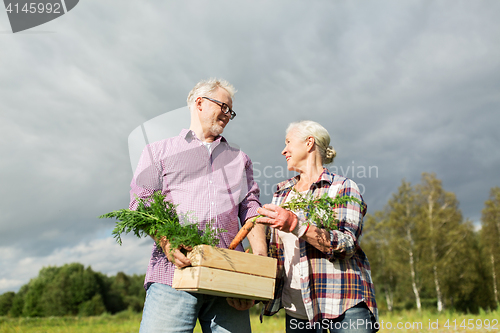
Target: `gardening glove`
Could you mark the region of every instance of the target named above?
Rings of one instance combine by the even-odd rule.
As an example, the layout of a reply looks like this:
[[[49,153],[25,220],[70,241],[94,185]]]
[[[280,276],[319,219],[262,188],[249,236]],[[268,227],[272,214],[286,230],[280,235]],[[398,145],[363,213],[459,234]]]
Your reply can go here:
[[[260,215],[264,215],[266,217],[260,217],[255,221],[258,223],[266,224],[273,228],[275,228],[284,232],[292,232],[297,228],[298,223],[298,219],[296,215],[292,212],[281,207],[273,204],[267,204],[257,210]]]

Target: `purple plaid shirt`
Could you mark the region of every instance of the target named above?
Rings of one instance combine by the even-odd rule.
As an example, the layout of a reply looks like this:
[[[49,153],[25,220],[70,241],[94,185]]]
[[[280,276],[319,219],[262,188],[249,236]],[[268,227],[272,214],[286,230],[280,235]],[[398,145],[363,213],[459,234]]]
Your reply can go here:
[[[138,203],[137,198],[149,198],[154,191],[161,190],[168,200],[177,205],[177,210],[182,222],[198,222],[202,230],[207,222],[212,222],[214,227],[228,230],[219,236],[219,247],[227,248],[239,229],[238,217],[243,223],[246,219],[258,215],[257,210],[260,206],[259,197],[259,189],[253,178],[253,168],[249,157],[239,149],[231,147],[223,137],[219,136],[211,145],[210,152],[191,130],[184,129],[178,136],[155,142],[146,146],[143,152],[131,183],[131,195],[130,209],[136,209]],[[176,265],[169,262],[162,250],[153,245],[152,253],[145,279],[145,287],[154,282],[171,285]],[[243,251],[241,243],[236,250]]]
[[[310,191],[315,195],[320,196],[326,193],[331,197],[335,198],[337,194],[341,196],[353,196],[362,201],[361,205],[351,202],[346,205],[335,209],[339,230],[331,230],[331,246],[328,252],[324,253],[315,248],[303,240],[299,240],[300,252],[300,276],[302,296],[309,320],[318,322],[324,319],[333,319],[342,315],[345,311],[361,302],[365,302],[374,316],[378,318],[373,282],[371,278],[370,265],[366,256],[359,246],[358,240],[362,232],[362,221],[366,211],[366,206],[355,182],[344,177],[330,173],[326,168],[319,179],[311,185]],[[285,277],[283,244],[274,229],[270,228],[270,242],[269,247],[270,255],[278,259],[278,267],[276,287],[274,298],[264,309],[264,315],[272,315],[282,308],[281,300]],[[273,204],[281,205],[297,182],[299,175],[279,184],[273,198]]]

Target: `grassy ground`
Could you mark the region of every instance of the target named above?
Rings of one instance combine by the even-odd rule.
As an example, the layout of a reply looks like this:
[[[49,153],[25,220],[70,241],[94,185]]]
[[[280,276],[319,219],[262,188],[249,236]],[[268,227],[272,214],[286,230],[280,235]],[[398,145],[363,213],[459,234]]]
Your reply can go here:
[[[380,316],[381,332],[431,332],[435,333],[456,332],[500,332],[500,310],[490,312],[482,311],[477,315],[452,312],[444,312],[440,314],[429,311],[423,311],[420,313],[416,311],[408,311],[396,313],[387,313]]]
[[[492,312],[482,312],[476,315],[447,312],[439,314],[428,311],[420,313],[413,311],[407,311],[398,313],[382,314],[380,318],[381,327],[380,332],[405,332],[409,333],[426,332],[438,333],[451,332],[500,332],[500,311]],[[138,332],[141,318],[141,314],[126,312],[115,315],[106,315],[95,317],[61,317],[39,318],[14,318],[0,317],[0,332],[11,333],[15,332],[30,333],[134,333]],[[269,317],[264,317],[264,323],[260,323],[258,315],[254,313],[251,318],[253,333],[263,332],[267,333],[284,332],[284,315]],[[201,328],[197,327],[194,332],[201,332]]]
[[[138,333],[142,314],[126,312],[115,315],[106,315],[94,317],[60,317],[38,318],[16,318],[0,317],[0,333],[101,333]],[[267,333],[284,332],[284,316],[265,317],[262,325],[257,314],[252,314],[251,320],[253,332],[263,332]],[[202,332],[198,324],[194,332]]]
[[[115,316],[83,317],[76,317],[22,318],[6,318],[0,319],[0,332],[33,333],[102,333],[106,332],[115,333],[138,332],[141,317],[138,313],[135,317],[119,318]]]

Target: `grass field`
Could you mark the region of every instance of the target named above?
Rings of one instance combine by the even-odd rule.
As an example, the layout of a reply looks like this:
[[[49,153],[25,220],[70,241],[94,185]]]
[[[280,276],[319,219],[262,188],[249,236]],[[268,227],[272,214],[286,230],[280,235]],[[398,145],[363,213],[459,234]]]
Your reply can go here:
[[[411,311],[382,314],[380,318],[381,332],[406,332],[410,333],[425,332],[441,333],[446,332],[500,332],[500,311],[491,312],[482,312],[477,315],[446,312],[439,314],[428,311],[421,312]],[[104,315],[96,317],[61,317],[39,318],[14,318],[0,317],[0,332],[11,333],[15,332],[30,333],[127,333],[138,332],[141,318],[141,314],[129,312],[125,312],[115,315]],[[263,332],[267,333],[284,332],[284,315],[269,317],[264,317],[264,321],[261,325],[257,314],[251,314],[253,332]],[[194,332],[201,332],[201,328],[197,327]]]

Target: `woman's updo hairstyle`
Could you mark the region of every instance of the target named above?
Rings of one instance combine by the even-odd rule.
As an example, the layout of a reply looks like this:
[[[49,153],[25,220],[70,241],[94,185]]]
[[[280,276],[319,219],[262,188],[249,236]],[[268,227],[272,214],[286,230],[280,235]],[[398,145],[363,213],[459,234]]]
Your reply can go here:
[[[336,155],[336,152],[332,146],[330,146],[330,137],[328,132],[323,126],[316,122],[308,120],[303,120],[305,121],[300,121],[291,123],[286,130],[286,135],[292,130],[296,130],[299,138],[305,141],[310,135],[315,139],[315,143],[320,155],[323,165],[332,163]]]

